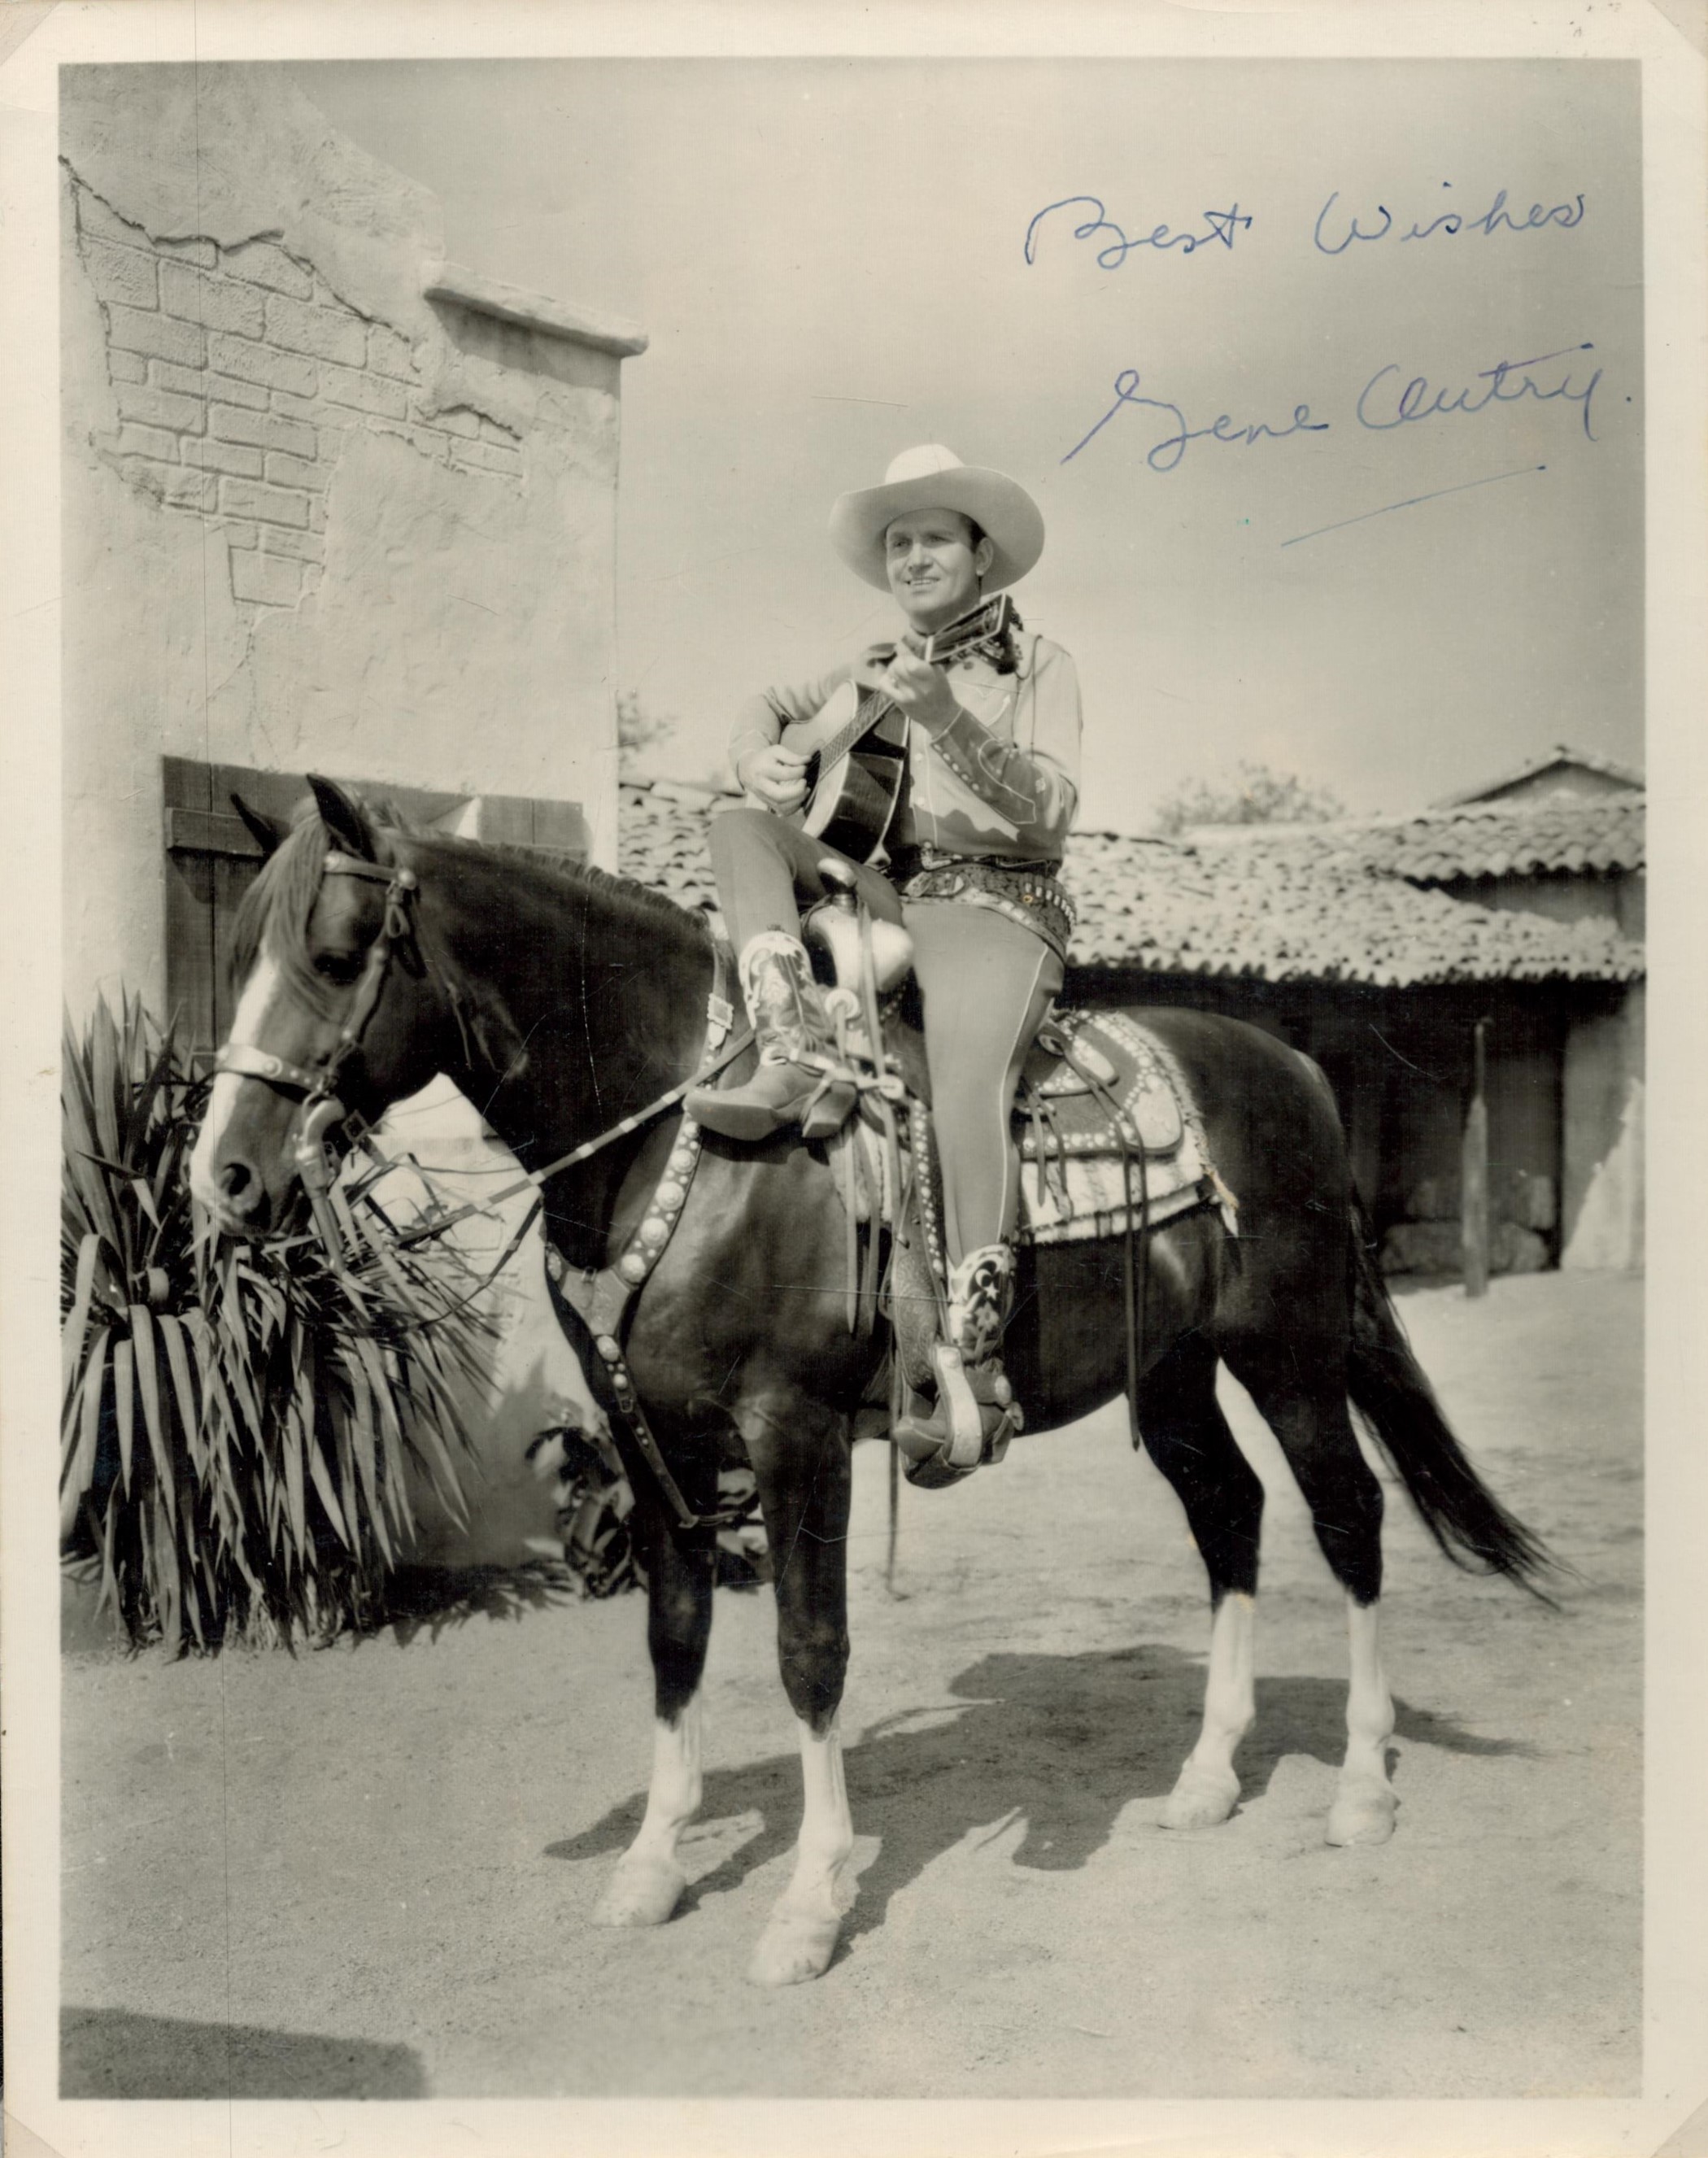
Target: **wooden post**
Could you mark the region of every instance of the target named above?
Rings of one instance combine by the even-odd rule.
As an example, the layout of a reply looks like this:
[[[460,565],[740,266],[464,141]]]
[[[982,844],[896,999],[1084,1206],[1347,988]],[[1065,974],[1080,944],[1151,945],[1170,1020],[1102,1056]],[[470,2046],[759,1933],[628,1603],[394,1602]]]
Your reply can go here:
[[[1473,1039],[1473,1083],[1462,1142],[1462,1247],[1464,1292],[1468,1298],[1480,1298],[1488,1293],[1490,1261],[1490,1237],[1485,1033],[1489,1021],[1482,1018],[1475,1023]]]
[[[900,1484],[900,1449],[893,1442],[889,1445],[888,1483],[888,1543],[885,1573],[886,1589],[892,1596],[895,1593],[895,1587],[899,1526],[899,1495]]]

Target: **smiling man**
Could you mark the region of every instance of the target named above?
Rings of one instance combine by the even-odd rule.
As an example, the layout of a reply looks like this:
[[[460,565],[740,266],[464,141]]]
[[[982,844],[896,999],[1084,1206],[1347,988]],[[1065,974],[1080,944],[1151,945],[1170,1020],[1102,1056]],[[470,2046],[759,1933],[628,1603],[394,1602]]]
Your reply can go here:
[[[1045,544],[1042,517],[1024,488],[1001,472],[964,465],[942,445],[925,445],[895,457],[881,486],[842,495],[830,514],[831,540],[857,576],[895,596],[905,621],[901,634],[802,684],[768,689],[738,713],[730,753],[744,789],[761,807],[730,811],[712,824],[711,849],[718,888],[761,1054],[752,1079],[731,1090],[697,1089],[689,1107],[708,1128],[751,1141],[796,1123],[811,1137],[833,1132],[850,1107],[809,1060],[828,1042],[828,1027],[801,937],[800,908],[828,896],[819,865],[832,854],[847,862],[876,922],[905,927],[912,941],[942,1172],[951,1341],[977,1379],[988,1443],[1012,1417],[998,1355],[1010,1295],[1018,1185],[1008,1125],[1018,1075],[1039,1023],[1059,986],[1072,917],[1056,875],[1076,803],[1081,723],[1078,679],[1070,655],[1009,617],[991,635],[964,642],[962,625],[1035,565]],[[841,691],[869,729],[891,726],[899,751],[900,795],[871,865],[853,862],[792,821],[808,798],[808,757],[783,742],[786,728],[816,718]],[[931,645],[956,653],[940,665],[924,656]]]

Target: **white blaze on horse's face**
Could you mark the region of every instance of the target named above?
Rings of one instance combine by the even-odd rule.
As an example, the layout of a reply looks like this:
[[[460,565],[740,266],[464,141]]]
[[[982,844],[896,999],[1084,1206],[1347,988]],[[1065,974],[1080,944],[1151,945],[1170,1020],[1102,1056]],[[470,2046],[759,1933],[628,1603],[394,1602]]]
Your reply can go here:
[[[251,1094],[263,1088],[263,1082],[224,1071],[214,1079],[206,1110],[189,1164],[192,1196],[213,1216],[221,1230],[232,1234],[247,1229],[267,1189],[256,1164],[242,1158],[231,1146],[232,1122],[247,1089]],[[263,948],[242,991],[230,1030],[230,1041],[260,1046],[283,990],[282,973],[276,961]]]

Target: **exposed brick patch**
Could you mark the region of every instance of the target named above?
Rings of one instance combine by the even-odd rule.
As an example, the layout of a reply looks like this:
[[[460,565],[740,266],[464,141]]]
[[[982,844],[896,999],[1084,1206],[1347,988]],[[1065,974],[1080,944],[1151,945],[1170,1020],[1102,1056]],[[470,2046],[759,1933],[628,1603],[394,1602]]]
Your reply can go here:
[[[108,310],[110,343],[121,348],[197,366],[204,362],[205,350],[203,333],[196,326],[154,312],[142,312],[128,305],[112,304]]]
[[[238,478],[226,478],[220,481],[220,507],[228,514],[301,527],[307,525],[308,498],[303,493]]]
[[[312,459],[317,449],[317,436],[313,428],[268,412],[260,413],[217,403],[209,408],[210,431],[225,440],[253,444],[264,449],[279,450]]]
[[[157,250],[176,260],[205,267],[213,267],[218,261],[219,251],[215,243],[205,237],[157,240],[151,243]]]
[[[213,368],[274,390],[293,392],[306,399],[313,397],[317,374],[312,362],[297,354],[282,353],[266,345],[217,333],[209,339],[209,359]]]
[[[118,246],[92,239],[85,242],[81,252],[98,297],[143,309],[152,309],[157,303],[157,269],[153,256],[130,246]]]
[[[121,425],[115,446],[120,456],[134,453],[167,462],[175,462],[178,456],[178,438],[168,430],[129,422]]]
[[[323,394],[332,400],[364,411],[396,419],[405,418],[408,410],[407,395],[401,385],[380,377],[329,364],[321,369]]]
[[[206,407],[200,399],[157,390],[150,385],[121,383],[114,387],[119,413],[124,419],[137,420],[178,433],[202,434],[206,426]]]
[[[207,386],[209,396],[225,404],[239,405],[253,411],[265,412],[270,410],[271,393],[261,385],[235,377],[214,373],[209,375]]]
[[[329,466],[300,458],[285,452],[270,452],[265,457],[265,470],[266,479],[276,483],[318,492],[324,490],[331,477]]]
[[[312,297],[315,280],[281,248],[270,242],[257,240],[226,250],[224,258],[227,269],[235,276],[295,298],[305,300]]]
[[[160,265],[160,304],[167,313],[216,329],[258,338],[264,327],[266,303],[262,296],[242,283],[183,263],[167,260]]]
[[[189,440],[180,442],[179,453],[183,462],[211,471],[243,478],[261,478],[263,470],[263,454],[258,448],[210,439],[201,441]]]
[[[310,421],[315,421],[321,416],[322,407],[313,395],[297,395],[284,389],[274,389],[270,395],[271,409],[287,416]]]
[[[186,369],[173,363],[157,359],[149,363],[148,379],[156,388],[199,398],[223,398],[230,402],[243,402],[257,396],[265,410],[267,393],[250,385],[198,369]]]
[[[519,483],[524,473],[520,436],[490,416],[465,404],[436,411],[420,390],[410,339],[345,303],[311,265],[263,234],[230,248],[198,234],[152,239],[71,174],[79,250],[106,325],[108,369],[121,425],[95,446],[126,481],[165,507],[201,517],[225,538],[234,596],[245,609],[297,606],[317,586],[324,555],[328,488],[353,432],[392,435],[446,468]]]
[[[276,293],[266,302],[266,331],[268,340],[294,352],[360,369],[366,354],[366,324],[354,313],[300,302]]]

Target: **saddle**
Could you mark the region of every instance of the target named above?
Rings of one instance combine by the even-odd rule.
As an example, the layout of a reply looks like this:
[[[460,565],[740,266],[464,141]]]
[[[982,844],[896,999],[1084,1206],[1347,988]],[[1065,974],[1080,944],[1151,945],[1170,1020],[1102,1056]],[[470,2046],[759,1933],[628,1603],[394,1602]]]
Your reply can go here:
[[[1184,1076],[1162,1040],[1126,1012],[1076,1009],[1048,1014],[1024,1065],[1013,1114],[1012,1139],[1019,1159],[1020,1206],[1016,1242],[1024,1247],[1081,1241],[1151,1229],[1193,1207],[1215,1204],[1232,1234],[1236,1203],[1213,1166]],[[909,1023],[911,940],[891,925],[877,923],[858,907],[851,880],[828,860],[819,866],[834,896],[808,916],[804,929],[829,984],[826,1001],[839,1030],[839,1061],[858,1084],[862,1112],[844,1130],[843,1186],[851,1218],[891,1220],[902,1149],[907,1150],[929,1228],[938,1180],[928,1071],[916,1013]],[[853,1144],[859,1130],[887,1138],[885,1146]]]
[[[1213,1166],[1188,1085],[1172,1055],[1154,1032],[1122,1010],[1052,1009],[1040,1028],[1022,1071],[1011,1121],[1011,1142],[1019,1158],[1020,1204],[1016,1242],[1034,1247],[1122,1235],[1128,1227],[1152,1229],[1195,1206],[1215,1205],[1232,1234],[1236,1203]],[[898,999],[885,1015],[885,1056],[906,1096],[899,1135],[927,1190],[937,1182],[929,1082],[920,1033],[902,1019]],[[868,1091],[860,1118],[847,1131],[881,1128]],[[879,1211],[889,1219],[887,1189]]]

